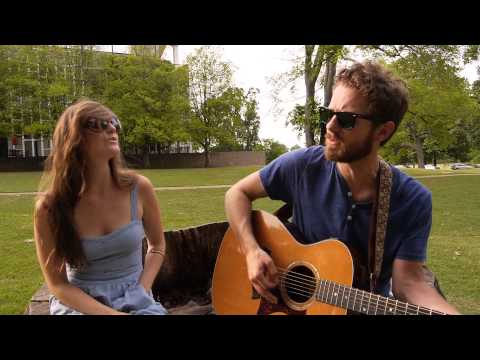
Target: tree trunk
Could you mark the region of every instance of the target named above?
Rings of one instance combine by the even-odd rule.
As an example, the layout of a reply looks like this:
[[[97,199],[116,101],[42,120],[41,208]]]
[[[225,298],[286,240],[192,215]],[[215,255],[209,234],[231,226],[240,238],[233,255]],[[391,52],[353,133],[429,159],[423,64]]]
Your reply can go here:
[[[144,145],[143,148],[143,164],[145,168],[150,168],[151,166],[149,152],[148,145]]]
[[[84,96],[85,90],[84,71],[84,45],[80,45],[80,78],[81,88],[80,92],[81,96]]]
[[[330,103],[333,94],[333,90],[334,82],[336,71],[336,61],[327,60],[326,65],[325,79],[324,96],[324,101],[323,106],[328,107]],[[321,123],[320,136],[320,145],[325,145],[326,125],[327,124]]]
[[[415,118],[411,121],[406,123],[405,126],[408,131],[409,135],[413,140],[413,144],[405,144],[405,145],[414,149],[416,153],[418,165],[418,168],[425,168],[425,162],[424,157],[423,144],[422,140],[418,134],[415,122]]]
[[[415,137],[415,149],[417,157],[418,164],[418,168],[425,168],[424,155],[423,147],[421,141],[419,137]]]
[[[309,147],[315,145],[314,138],[314,130],[312,124],[312,108],[314,104],[314,94],[315,88],[314,90],[315,83],[309,83],[306,80],[307,84],[306,91],[307,89],[307,96],[305,106],[305,136],[306,146]]]
[[[312,117],[313,113],[312,110],[315,103],[315,85],[322,66],[324,62],[324,58],[325,54],[323,46],[319,45],[315,51],[315,49],[315,45],[305,45],[305,64],[304,68],[305,74],[306,98],[305,109],[305,138],[307,147],[311,146],[315,144],[314,134],[316,133],[312,123]],[[316,53],[313,59],[312,56],[314,52]]]

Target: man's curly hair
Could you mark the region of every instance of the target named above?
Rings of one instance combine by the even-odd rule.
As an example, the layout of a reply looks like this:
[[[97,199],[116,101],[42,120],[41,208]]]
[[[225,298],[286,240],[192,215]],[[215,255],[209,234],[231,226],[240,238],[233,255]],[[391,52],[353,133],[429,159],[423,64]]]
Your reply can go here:
[[[343,69],[337,74],[336,79],[335,86],[341,84],[358,90],[367,99],[369,115],[378,120],[379,123],[390,121],[395,122],[395,130],[389,138],[383,141],[381,145],[383,145],[393,136],[408,108],[408,91],[405,82],[381,65],[375,62],[367,61],[362,63],[358,62],[347,68]]]

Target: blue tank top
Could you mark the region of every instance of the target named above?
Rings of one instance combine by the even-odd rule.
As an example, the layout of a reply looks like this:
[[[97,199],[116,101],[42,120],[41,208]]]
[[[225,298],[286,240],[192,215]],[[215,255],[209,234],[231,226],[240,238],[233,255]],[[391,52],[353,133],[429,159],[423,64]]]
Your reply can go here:
[[[87,264],[83,269],[72,268],[69,264],[66,265],[68,281],[102,303],[117,310],[134,314],[165,314],[167,310],[159,303],[154,300],[151,291],[147,292],[138,282],[143,270],[142,261],[142,242],[145,235],[142,219],[138,219],[137,202],[138,185],[136,183],[131,192],[131,222],[108,234],[102,236],[81,238],[82,245],[86,256]],[[66,306],[53,296],[50,297],[50,314],[82,314],[77,311]]]

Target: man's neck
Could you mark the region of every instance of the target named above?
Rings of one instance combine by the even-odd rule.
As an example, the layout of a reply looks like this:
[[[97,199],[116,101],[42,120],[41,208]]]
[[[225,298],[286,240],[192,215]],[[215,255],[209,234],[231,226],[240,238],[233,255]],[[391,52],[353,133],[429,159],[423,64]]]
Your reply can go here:
[[[371,201],[376,190],[376,182],[379,165],[379,159],[376,152],[371,152],[373,153],[360,160],[349,163],[342,163],[338,162],[336,165],[338,170],[348,185],[352,193],[354,200],[359,201]]]

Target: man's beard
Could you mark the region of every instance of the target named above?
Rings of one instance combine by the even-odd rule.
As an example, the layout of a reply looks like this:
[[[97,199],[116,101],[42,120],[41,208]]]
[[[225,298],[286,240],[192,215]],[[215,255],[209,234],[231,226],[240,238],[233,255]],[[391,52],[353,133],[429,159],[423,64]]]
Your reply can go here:
[[[372,152],[373,144],[374,130],[372,130],[367,136],[365,140],[354,144],[352,144],[347,147],[343,141],[337,143],[336,148],[332,148],[327,145],[325,148],[325,156],[327,160],[339,162],[344,163],[349,163],[357,161],[362,159],[368,156]]]

